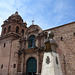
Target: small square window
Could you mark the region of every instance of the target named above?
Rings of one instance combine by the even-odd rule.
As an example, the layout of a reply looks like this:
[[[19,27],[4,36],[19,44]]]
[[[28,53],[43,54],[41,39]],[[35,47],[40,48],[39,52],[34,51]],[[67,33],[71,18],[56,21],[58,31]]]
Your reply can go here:
[[[16,64],[15,65],[14,63],[13,68],[16,68]]]
[[[74,35],[75,37],[75,32]]]
[[[63,41],[63,37],[61,37],[60,40]]]
[[[6,45],[6,43],[4,43],[4,48]]]
[[[1,69],[3,69],[3,63],[1,66]]]

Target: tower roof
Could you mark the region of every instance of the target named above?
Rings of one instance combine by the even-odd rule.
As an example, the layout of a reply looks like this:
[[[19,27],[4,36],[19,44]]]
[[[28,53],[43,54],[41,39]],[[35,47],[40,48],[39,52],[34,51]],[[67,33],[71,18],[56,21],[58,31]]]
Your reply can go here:
[[[10,15],[8,19],[12,19],[23,20],[21,16],[19,15],[17,11],[16,10],[15,14],[12,14],[11,17]]]

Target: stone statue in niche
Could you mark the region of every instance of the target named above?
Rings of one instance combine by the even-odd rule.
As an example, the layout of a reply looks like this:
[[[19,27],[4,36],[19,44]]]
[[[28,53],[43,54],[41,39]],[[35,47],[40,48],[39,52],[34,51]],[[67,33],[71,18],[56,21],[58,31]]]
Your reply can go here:
[[[48,64],[50,63],[50,59],[49,56],[47,56],[46,61],[47,65]]]

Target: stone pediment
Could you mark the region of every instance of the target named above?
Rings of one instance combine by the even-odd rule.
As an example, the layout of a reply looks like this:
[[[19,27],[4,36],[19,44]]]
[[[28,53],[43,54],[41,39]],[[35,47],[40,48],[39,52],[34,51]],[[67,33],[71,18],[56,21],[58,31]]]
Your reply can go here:
[[[31,48],[29,49],[25,49],[25,53],[30,53],[37,52],[39,50],[35,48]]]
[[[33,33],[38,32],[38,33],[42,31],[42,29],[37,25],[32,25],[28,28],[27,33]]]

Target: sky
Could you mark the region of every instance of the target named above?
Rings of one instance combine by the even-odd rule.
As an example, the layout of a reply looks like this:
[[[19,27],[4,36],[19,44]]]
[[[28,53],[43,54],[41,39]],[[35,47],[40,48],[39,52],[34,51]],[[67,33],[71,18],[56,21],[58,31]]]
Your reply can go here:
[[[34,24],[37,25],[39,25],[43,30],[59,26],[65,24],[72,22],[74,22],[75,20],[75,0],[0,0],[0,34],[2,30],[1,26],[6,19],[17,11],[18,11],[19,15],[21,15],[21,18],[22,16],[24,22],[26,21],[28,25],[27,24],[28,28],[32,23],[32,20],[34,20]]]

